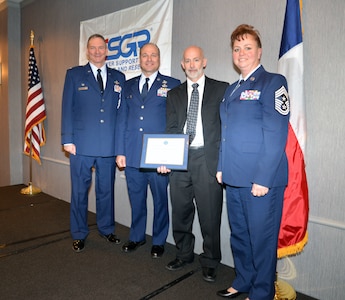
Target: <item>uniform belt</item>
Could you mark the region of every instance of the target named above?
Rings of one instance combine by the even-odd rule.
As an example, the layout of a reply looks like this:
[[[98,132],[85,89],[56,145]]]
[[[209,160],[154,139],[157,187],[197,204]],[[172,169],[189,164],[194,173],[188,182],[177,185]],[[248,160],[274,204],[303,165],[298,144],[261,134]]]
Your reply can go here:
[[[189,146],[189,149],[192,150],[197,150],[202,149],[205,147],[203,146]]]

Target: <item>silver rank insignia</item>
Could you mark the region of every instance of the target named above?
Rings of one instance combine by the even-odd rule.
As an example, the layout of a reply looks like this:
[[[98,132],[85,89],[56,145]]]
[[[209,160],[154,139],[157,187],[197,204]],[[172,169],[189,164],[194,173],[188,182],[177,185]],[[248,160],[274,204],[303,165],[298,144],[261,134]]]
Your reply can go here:
[[[275,108],[280,114],[284,115],[288,115],[290,111],[290,105],[288,93],[283,85],[281,88],[275,91]]]

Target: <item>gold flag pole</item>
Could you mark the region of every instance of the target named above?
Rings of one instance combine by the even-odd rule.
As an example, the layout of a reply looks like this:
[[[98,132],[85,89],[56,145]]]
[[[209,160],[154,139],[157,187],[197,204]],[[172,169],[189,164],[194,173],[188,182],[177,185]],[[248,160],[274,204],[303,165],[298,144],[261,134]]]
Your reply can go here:
[[[295,300],[297,296],[296,297],[296,293],[293,287],[288,283],[282,280],[278,279],[278,273],[276,273],[275,290],[275,295],[273,300]]]
[[[41,189],[37,187],[35,187],[32,183],[32,151],[32,131],[31,129],[30,136],[30,151],[29,156],[30,154],[29,169],[29,182],[27,187],[21,189],[21,194],[29,195],[33,195],[37,194],[41,192]],[[30,37],[30,47],[34,47],[34,34],[33,30],[31,30]]]

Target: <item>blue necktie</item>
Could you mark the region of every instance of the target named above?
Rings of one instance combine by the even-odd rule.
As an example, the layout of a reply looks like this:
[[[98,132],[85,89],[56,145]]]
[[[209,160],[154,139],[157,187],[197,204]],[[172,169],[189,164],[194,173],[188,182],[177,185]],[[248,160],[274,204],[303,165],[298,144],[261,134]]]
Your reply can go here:
[[[145,78],[145,84],[144,84],[142,89],[141,96],[143,100],[146,98],[148,91],[148,84],[149,78]]]
[[[191,144],[195,137],[196,133],[196,127],[198,112],[199,100],[198,85],[199,84],[195,83],[192,85],[193,89],[193,90],[191,94],[191,98],[187,116],[187,125],[186,132],[189,136],[189,143]]]
[[[97,79],[101,92],[102,94],[104,90],[103,80],[101,74],[101,69],[98,69],[97,72],[98,72],[97,75]]]
[[[237,84],[234,89],[231,93],[230,97],[231,96],[233,95],[233,94],[240,86],[244,81],[242,78]]]

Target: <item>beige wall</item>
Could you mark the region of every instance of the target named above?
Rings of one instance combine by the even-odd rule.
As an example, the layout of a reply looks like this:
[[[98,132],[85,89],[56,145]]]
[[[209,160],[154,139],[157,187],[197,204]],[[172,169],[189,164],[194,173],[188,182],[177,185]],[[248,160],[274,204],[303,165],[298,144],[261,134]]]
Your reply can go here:
[[[1,149],[3,153],[0,157],[0,186],[9,185],[11,184],[10,179],[9,145],[8,143],[9,139],[9,125],[8,90],[8,37],[7,33],[8,29],[7,20],[8,22],[7,13],[7,9],[0,11],[0,62],[2,70],[2,82],[0,85],[0,141],[3,141]]]
[[[345,162],[344,116],[345,102],[342,96],[345,92],[345,61],[342,57],[345,48],[344,29],[345,2],[341,0],[326,1],[322,0],[304,0],[303,23],[304,27],[305,88],[308,134],[306,158],[310,200],[309,241],[302,254],[278,262],[278,274],[300,292],[322,299],[342,299],[345,291],[343,272],[345,265],[343,254],[345,246],[345,205],[343,193]],[[10,148],[1,154],[1,171],[6,163],[2,155],[9,157],[11,173],[21,169],[22,175],[19,181],[8,179],[6,183],[28,183],[28,158],[22,156],[22,123],[25,107],[27,66],[30,29],[35,31],[35,52],[41,76],[47,109],[47,143],[42,149],[42,165],[33,164],[33,180],[44,192],[69,202],[70,189],[68,160],[60,148],[60,121],[62,88],[66,69],[78,64],[79,22],[144,2],[143,0],[121,0],[115,1],[95,0],[29,0],[19,9],[21,16],[20,39],[11,41],[16,45],[13,49],[20,49],[19,62],[21,61],[19,76],[10,87],[0,86],[1,103],[0,122],[9,132],[1,128],[2,148],[9,144]],[[183,49],[190,44],[197,44],[203,47],[208,58],[207,75],[220,80],[235,81],[238,77],[232,66],[229,45],[229,34],[239,23],[251,23],[261,31],[263,45],[262,63],[267,70],[276,71],[286,1],[266,0],[174,0],[172,67],[172,75],[184,81],[184,75],[180,67],[180,60]],[[130,226],[130,210],[123,173],[118,172],[116,183],[116,222]],[[232,259],[229,247],[229,229],[225,210],[222,217],[222,244],[223,262],[232,266]],[[1,40],[8,38],[6,34],[8,24],[4,20],[2,10],[0,25]],[[202,240],[196,221],[194,231],[197,237],[196,252],[200,253]],[[90,193],[90,209],[94,212],[94,194]],[[6,55],[6,47],[0,44],[0,55]],[[147,233],[151,233],[151,221],[149,217]],[[19,95],[13,91],[21,85]],[[150,215],[153,207],[149,198]],[[168,240],[172,242],[171,231]]]
[[[22,146],[20,146],[22,138],[22,118],[21,113],[22,107],[21,90],[22,86],[21,81],[22,76],[21,71],[20,29],[20,12],[18,4],[8,5],[0,4],[0,61],[2,64],[2,83],[0,86],[0,102],[1,106],[0,113],[1,118],[0,123],[0,138],[1,144],[0,167],[0,186],[14,184],[22,183],[23,179],[22,156]]]

